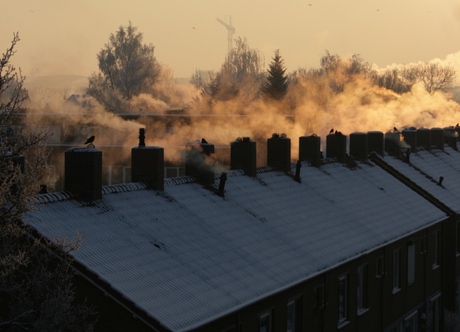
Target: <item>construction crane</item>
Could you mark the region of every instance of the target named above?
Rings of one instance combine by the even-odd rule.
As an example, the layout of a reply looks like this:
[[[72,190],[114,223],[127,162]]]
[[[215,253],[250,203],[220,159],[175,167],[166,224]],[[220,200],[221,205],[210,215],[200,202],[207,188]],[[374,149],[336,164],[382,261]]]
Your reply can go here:
[[[233,39],[233,34],[235,33],[235,29],[232,25],[231,19],[231,15],[229,18],[229,23],[227,23],[218,18],[217,17],[217,21],[226,27],[228,32],[228,53],[230,54],[231,51],[233,47],[232,45]]]

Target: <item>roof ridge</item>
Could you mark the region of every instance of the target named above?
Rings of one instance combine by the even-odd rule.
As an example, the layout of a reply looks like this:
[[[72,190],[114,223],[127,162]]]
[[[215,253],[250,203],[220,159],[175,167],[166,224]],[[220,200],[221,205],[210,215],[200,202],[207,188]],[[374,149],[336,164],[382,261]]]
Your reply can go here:
[[[72,197],[72,195],[68,192],[50,192],[52,193],[38,194],[30,198],[31,203],[36,203],[43,204],[62,201],[66,200]]]
[[[140,182],[128,182],[130,183],[114,184],[110,185],[102,186],[102,193],[104,194],[108,194],[124,192],[128,192],[142,190],[147,188],[147,184]]]

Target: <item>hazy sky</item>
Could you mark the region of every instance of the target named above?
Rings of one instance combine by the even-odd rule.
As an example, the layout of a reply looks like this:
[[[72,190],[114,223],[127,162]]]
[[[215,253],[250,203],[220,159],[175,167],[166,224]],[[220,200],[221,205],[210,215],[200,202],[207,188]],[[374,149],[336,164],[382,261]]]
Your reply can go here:
[[[395,63],[400,64],[458,56],[460,49],[460,2],[456,0],[234,0],[55,0],[0,0],[1,15],[0,26],[0,52],[4,52],[12,38],[13,32],[19,32],[21,38],[13,63],[29,76],[66,74],[87,75],[97,70],[96,55],[120,25],[127,25],[130,21],[144,34],[144,42],[155,46],[156,57],[162,63],[171,67],[177,77],[190,77],[196,69],[218,70],[223,62],[227,51],[227,30],[215,18],[228,22],[230,16],[236,31],[234,37],[246,38],[251,47],[260,50],[268,66],[275,49],[279,49],[289,72],[300,67],[318,67],[320,58],[326,50],[344,57],[359,53],[364,60],[382,67]]]

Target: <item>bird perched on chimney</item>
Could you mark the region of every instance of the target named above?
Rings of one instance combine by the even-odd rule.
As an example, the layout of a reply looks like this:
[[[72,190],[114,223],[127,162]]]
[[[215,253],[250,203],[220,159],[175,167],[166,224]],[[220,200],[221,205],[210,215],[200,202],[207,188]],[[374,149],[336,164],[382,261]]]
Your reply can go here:
[[[93,134],[92,136],[88,138],[84,144],[90,144],[94,142],[95,137]]]
[[[208,143],[206,139],[204,138],[202,138],[201,141],[201,143],[207,144]]]
[[[334,129],[332,128],[329,133],[330,134],[332,134],[334,131]]]

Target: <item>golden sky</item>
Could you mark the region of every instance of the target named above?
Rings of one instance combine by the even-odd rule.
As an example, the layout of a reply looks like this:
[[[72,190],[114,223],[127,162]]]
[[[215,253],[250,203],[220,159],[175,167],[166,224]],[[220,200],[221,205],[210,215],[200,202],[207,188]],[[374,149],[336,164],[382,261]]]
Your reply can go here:
[[[234,37],[246,38],[250,47],[260,50],[268,66],[275,50],[279,49],[289,72],[300,67],[318,67],[320,58],[327,51],[345,58],[358,53],[366,61],[382,68],[392,64],[403,64],[436,59],[456,61],[460,70],[460,5],[459,0],[231,0],[9,0],[0,0],[1,15],[0,26],[0,51],[4,52],[12,38],[13,32],[19,32],[21,38],[13,63],[29,76],[69,74],[86,76],[97,70],[97,54],[108,40],[109,35],[117,30],[120,25],[128,25],[130,21],[144,36],[144,42],[155,46],[155,54],[158,60],[172,69],[177,77],[190,77],[196,69],[209,70],[218,70],[223,62],[227,51],[227,29],[215,19],[229,22],[230,16],[236,31]]]

